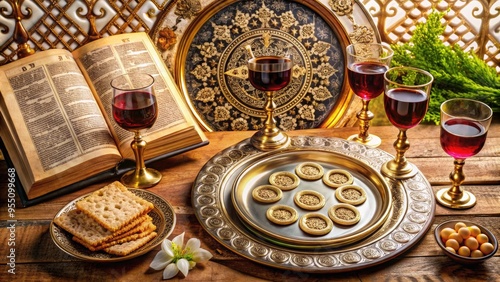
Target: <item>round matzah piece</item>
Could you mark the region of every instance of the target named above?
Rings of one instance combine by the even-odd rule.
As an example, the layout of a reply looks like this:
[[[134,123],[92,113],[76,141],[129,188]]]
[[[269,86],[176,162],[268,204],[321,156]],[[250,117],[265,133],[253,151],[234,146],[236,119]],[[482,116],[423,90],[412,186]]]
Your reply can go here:
[[[341,203],[336,205],[335,205],[329,209],[328,214],[329,216],[335,223],[343,225],[353,225],[359,222],[360,218],[360,214],[358,209],[350,204]]]
[[[272,222],[281,225],[288,225],[293,223],[298,220],[298,215],[297,211],[293,208],[289,206],[283,205],[276,205],[269,208],[266,213],[266,217]]]
[[[306,162],[299,164],[295,169],[295,173],[301,178],[307,180],[317,180],[323,177],[324,171],[323,167],[320,164],[312,162]]]
[[[279,201],[282,197],[283,193],[282,190],[275,186],[271,185],[260,185],[252,190],[252,197],[257,201],[263,203],[273,203]]]
[[[335,194],[336,198],[341,202],[349,204],[356,206],[361,204],[365,202],[367,198],[366,193],[362,187],[355,185],[345,185],[336,189]]]
[[[333,228],[333,224],[331,220],[326,216],[320,213],[309,213],[302,216],[299,221],[299,226],[301,230],[309,234],[314,235],[324,235],[330,232]]]
[[[323,176],[323,182],[328,186],[332,188],[337,188],[343,185],[345,185],[352,184],[354,180],[352,175],[348,171],[341,169],[334,169],[326,172]]]
[[[304,190],[297,192],[294,197],[294,202],[300,207],[306,210],[318,210],[322,208],[325,204],[326,201],[324,196],[320,193],[316,191],[312,190]]]
[[[281,172],[276,172],[270,175],[269,179],[269,183],[281,189],[282,190],[286,191],[294,189],[299,186],[300,180],[294,173],[293,173],[286,171],[279,171]]]

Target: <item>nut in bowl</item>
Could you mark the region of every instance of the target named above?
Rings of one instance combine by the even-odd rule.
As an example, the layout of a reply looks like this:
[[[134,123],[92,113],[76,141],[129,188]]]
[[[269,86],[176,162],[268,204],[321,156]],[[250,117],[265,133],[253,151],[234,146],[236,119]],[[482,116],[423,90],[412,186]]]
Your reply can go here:
[[[441,223],[437,226],[434,231],[436,241],[439,246],[447,256],[456,261],[463,264],[470,264],[481,263],[494,256],[498,249],[498,241],[491,231],[481,225],[465,220],[452,220]]]

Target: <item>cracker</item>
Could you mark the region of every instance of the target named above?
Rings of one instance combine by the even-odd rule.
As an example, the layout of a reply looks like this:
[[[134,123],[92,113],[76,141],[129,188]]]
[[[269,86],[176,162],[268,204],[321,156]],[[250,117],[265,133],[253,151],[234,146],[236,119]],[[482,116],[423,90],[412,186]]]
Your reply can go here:
[[[156,224],[155,226],[152,222],[152,218],[148,216],[147,215],[148,219],[138,224],[133,228],[128,231],[124,232],[123,234],[119,234],[108,240],[108,241],[115,240],[128,236],[133,234],[138,233],[144,232],[151,229],[152,228],[154,228],[153,231],[156,230]]]
[[[68,212],[63,214],[59,216],[54,219],[54,223],[68,232],[75,236],[86,238],[86,242],[91,245],[96,245],[101,243],[113,237],[113,232],[110,231],[101,226],[101,225],[81,211],[76,209],[73,209]]]
[[[151,232],[150,234],[145,237],[140,238],[136,240],[131,241],[120,244],[114,245],[110,247],[104,249],[107,253],[119,256],[126,256],[132,252],[138,249],[146,244],[151,240],[157,236],[157,232]]]
[[[147,236],[151,233],[156,230],[156,226],[154,224],[150,223],[149,222],[148,227],[148,228],[141,232],[130,234],[126,236],[119,236],[119,238],[114,238],[111,240],[103,243],[96,246],[92,246],[85,243],[85,241],[80,238],[73,236],[73,240],[81,244],[87,248],[92,251],[99,251],[112,246],[119,244],[121,244],[139,239]]]
[[[119,230],[115,232],[110,231],[104,227],[92,218],[83,212],[77,209],[73,209],[55,218],[54,223],[71,234],[80,238],[85,241],[88,245],[95,246],[100,244],[114,237],[124,233],[130,230],[136,226],[141,222],[152,218],[147,215],[142,216],[134,220]]]
[[[124,186],[120,182],[116,181],[94,192],[90,195],[81,200],[76,203],[77,208],[96,220],[100,224],[107,229],[114,232],[125,226],[138,217],[145,214],[154,208],[153,204],[132,193]]]

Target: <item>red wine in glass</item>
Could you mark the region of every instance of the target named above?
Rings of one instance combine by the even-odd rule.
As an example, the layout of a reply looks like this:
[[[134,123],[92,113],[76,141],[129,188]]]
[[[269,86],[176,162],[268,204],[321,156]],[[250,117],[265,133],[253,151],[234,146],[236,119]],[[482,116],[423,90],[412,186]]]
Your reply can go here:
[[[443,123],[442,124],[440,134],[440,140],[443,150],[448,154],[456,159],[464,159],[476,155],[483,147],[487,136],[487,132],[483,125],[470,119],[462,118],[452,118]]]
[[[285,87],[290,82],[291,76],[291,60],[287,58],[275,56],[264,56],[251,59],[248,65],[249,71],[249,82],[257,89],[263,91],[277,91]]]
[[[359,63],[354,63],[347,69],[349,82],[352,89],[355,94],[364,100],[369,100],[373,99],[377,97],[383,92],[384,88],[384,73],[388,70],[388,66],[384,64],[375,62],[361,62]]]
[[[112,108],[113,116],[118,125],[124,129],[131,131],[137,131],[150,128],[155,123],[158,113],[156,99],[154,95],[148,92],[140,91],[127,91],[115,96],[113,101]]]
[[[387,91],[384,96],[384,105],[387,117],[393,125],[401,129],[409,129],[419,124],[426,114],[428,107],[428,95],[421,90],[417,90],[398,88],[394,88]]]
[[[389,68],[384,75],[385,84],[384,105],[386,115],[391,123],[399,129],[397,139],[393,144],[396,154],[395,158],[384,163],[381,169],[382,174],[388,177],[399,179],[406,179],[414,177],[418,171],[416,167],[406,159],[405,154],[410,147],[410,143],[407,138],[406,131],[411,128],[419,124],[424,117],[427,111],[430,91],[433,80],[433,76],[429,73],[423,70],[407,66]]]

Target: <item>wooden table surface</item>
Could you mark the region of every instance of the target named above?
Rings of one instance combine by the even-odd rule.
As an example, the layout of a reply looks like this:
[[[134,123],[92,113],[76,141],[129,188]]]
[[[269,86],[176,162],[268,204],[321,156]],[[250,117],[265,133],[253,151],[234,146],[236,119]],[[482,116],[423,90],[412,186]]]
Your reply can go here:
[[[465,187],[476,195],[478,204],[469,210],[453,210],[437,205],[433,225],[416,245],[396,258],[385,263],[358,271],[333,274],[323,274],[292,272],[262,265],[244,258],[221,245],[205,231],[196,218],[191,203],[191,187],[196,176],[205,163],[218,152],[250,136],[254,132],[224,132],[206,133],[211,144],[151,165],[162,171],[164,177],[161,183],[149,190],[160,195],[174,207],[177,223],[170,239],[184,231],[186,238],[196,237],[200,239],[203,247],[213,253],[213,258],[208,262],[196,266],[185,279],[173,278],[182,281],[230,281],[280,280],[293,281],[317,280],[362,281],[386,280],[411,281],[417,280],[472,281],[500,281],[500,252],[483,264],[472,266],[460,265],[449,259],[436,244],[432,233],[436,225],[446,220],[459,219],[469,220],[490,228],[496,237],[500,239],[500,124],[496,123],[490,128],[486,145],[478,155],[467,160],[464,169],[466,177]],[[49,225],[55,214],[69,202],[112,181],[96,184],[76,192],[27,208],[17,207],[15,211],[16,224],[13,235],[7,227],[7,180],[5,163],[0,162],[0,202],[1,224],[0,235],[3,243],[0,260],[2,269],[0,280],[17,281],[158,281],[162,279],[162,271],[149,271],[149,265],[160,247],[142,256],[120,263],[91,263],[78,260],[62,252],[53,242],[49,233]],[[411,147],[406,155],[411,162],[415,164],[430,182],[434,191],[449,185],[448,176],[453,167],[453,161],[441,148],[439,140],[439,126],[421,125],[408,131]],[[302,135],[345,138],[358,131],[356,127],[335,129],[316,129],[290,132],[289,135]],[[380,136],[383,141],[380,148],[392,154],[395,152],[392,146],[398,131],[392,126],[370,127],[370,132]],[[15,239],[15,274],[9,274],[9,248],[6,238]]]

